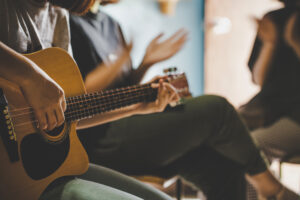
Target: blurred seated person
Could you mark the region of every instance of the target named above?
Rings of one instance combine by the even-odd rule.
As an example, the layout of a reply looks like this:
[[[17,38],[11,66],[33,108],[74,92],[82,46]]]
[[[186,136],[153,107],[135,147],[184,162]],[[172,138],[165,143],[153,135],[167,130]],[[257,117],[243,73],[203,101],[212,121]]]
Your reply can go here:
[[[287,156],[300,153],[300,81],[300,44],[300,40],[299,27],[299,0],[284,0],[285,7],[268,13],[260,21],[257,35],[249,62],[249,67],[252,73],[253,82],[261,87],[259,93],[239,109],[239,112],[246,123],[250,130],[254,130],[251,135],[255,138],[259,146],[270,159],[277,158],[281,159]]]
[[[300,198],[283,187],[271,174],[243,124],[234,109],[224,98],[215,96],[202,96],[186,100],[182,106],[167,111],[159,110],[155,113],[140,113],[148,115],[137,115],[126,118],[104,125],[85,129],[80,131],[80,136],[88,152],[91,162],[109,167],[131,175],[155,175],[163,177],[169,177],[180,175],[204,192],[209,200],[244,200],[245,194],[239,194],[237,180],[246,174],[261,195],[267,199],[272,198],[283,200],[295,200]],[[119,24],[106,14],[98,10],[99,1],[87,15],[81,17],[72,15],[70,19],[71,31],[71,40],[73,48],[74,56],[84,77],[86,87],[88,91],[100,91],[107,87],[114,88],[139,83],[147,70],[156,63],[167,59],[174,55],[183,47],[187,37],[187,33],[181,30],[168,39],[162,41],[160,35],[150,42],[142,63],[137,69],[133,69],[130,62],[125,65],[108,68],[98,64],[103,63],[109,65],[117,57],[120,47],[126,46]],[[231,173],[224,173],[227,166]],[[142,103],[139,109],[144,110]],[[292,198],[285,198],[290,194]],[[106,4],[112,1],[105,1]],[[223,164],[219,165],[220,160]]]

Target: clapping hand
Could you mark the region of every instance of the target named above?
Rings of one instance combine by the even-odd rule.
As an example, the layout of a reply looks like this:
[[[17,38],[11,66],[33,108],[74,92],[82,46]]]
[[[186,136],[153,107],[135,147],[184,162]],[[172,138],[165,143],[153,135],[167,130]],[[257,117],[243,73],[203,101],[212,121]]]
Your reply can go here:
[[[165,40],[161,41],[161,37],[162,38],[164,34],[160,34],[151,41],[147,48],[146,53],[143,60],[142,65],[148,66],[152,66],[158,62],[166,60],[170,58],[181,50],[187,39],[188,34],[186,30],[182,29],[181,29],[169,38]]]

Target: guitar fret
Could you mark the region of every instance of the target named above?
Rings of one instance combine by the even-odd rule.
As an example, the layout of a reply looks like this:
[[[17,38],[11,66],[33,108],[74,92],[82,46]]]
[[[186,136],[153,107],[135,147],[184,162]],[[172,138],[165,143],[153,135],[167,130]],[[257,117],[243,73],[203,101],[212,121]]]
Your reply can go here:
[[[106,112],[127,106],[140,102],[152,101],[156,98],[155,91],[157,94],[157,89],[154,89],[149,85],[130,86],[118,89],[99,92],[90,94],[86,94],[79,96],[71,97],[66,100],[68,105],[67,110],[65,114],[67,120],[72,121],[88,118],[93,116],[97,114]]]

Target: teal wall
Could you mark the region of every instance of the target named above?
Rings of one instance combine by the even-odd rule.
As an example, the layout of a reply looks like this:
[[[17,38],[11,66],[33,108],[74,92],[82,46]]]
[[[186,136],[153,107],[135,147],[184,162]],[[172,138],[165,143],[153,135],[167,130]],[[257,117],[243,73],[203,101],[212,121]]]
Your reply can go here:
[[[127,41],[133,40],[134,46],[131,54],[133,60],[134,66],[138,66],[142,59],[148,43],[157,35],[162,32],[169,36],[182,27],[189,31],[189,39],[183,50],[174,57],[153,67],[146,75],[145,80],[148,80],[155,75],[162,73],[162,69],[171,66],[177,66],[180,71],[186,72],[189,82],[191,91],[193,95],[199,95],[203,93],[203,67],[204,33],[203,29],[204,9],[204,5],[203,0],[182,0],[178,3],[175,15],[170,17],[160,13],[158,3],[154,0],[121,0],[120,4],[105,6],[103,9],[120,22]]]

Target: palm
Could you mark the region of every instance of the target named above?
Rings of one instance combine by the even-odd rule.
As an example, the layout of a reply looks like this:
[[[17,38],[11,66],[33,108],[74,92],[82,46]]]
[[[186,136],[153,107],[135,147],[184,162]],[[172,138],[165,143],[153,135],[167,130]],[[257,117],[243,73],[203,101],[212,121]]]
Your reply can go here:
[[[157,37],[152,40],[147,49],[146,52],[143,63],[145,65],[152,65],[158,62],[166,60],[170,58],[174,55],[181,50],[187,39],[187,35],[188,35],[186,31],[182,29],[169,38],[163,41],[160,41],[161,37],[162,39],[163,34],[158,35]]]

